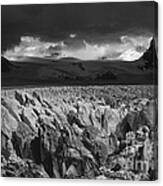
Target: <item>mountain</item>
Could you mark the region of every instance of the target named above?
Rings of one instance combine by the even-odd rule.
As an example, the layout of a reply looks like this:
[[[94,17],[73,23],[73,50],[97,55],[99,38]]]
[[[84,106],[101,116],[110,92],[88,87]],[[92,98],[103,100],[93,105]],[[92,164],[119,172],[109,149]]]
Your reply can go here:
[[[3,72],[7,72],[11,71],[11,70],[13,66],[5,57],[1,56],[1,71]]]
[[[156,40],[152,39],[149,47],[143,55],[142,57],[135,61],[127,62],[129,61],[112,61],[108,60],[104,61],[99,60],[89,61],[91,60],[86,61],[78,60],[74,58],[64,58],[57,61],[54,61],[50,59],[32,58],[27,58],[23,60],[15,61],[11,62],[6,59],[2,56],[2,87],[26,86],[24,85],[32,86],[55,85],[97,85],[120,84],[157,84],[157,55],[155,47],[155,41]]]
[[[157,65],[158,61],[157,54],[155,44],[155,39],[153,38],[150,43],[150,47],[148,49],[143,55],[140,59],[141,60],[146,61],[145,64],[145,68],[157,68],[158,64]]]

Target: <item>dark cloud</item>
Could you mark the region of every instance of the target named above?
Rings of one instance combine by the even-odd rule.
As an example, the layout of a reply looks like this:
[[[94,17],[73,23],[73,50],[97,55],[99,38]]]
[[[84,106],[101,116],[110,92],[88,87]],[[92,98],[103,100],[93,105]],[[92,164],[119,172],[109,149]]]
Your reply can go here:
[[[87,32],[91,31],[98,32],[115,32],[134,28],[139,29],[143,29],[148,30],[152,32],[158,32],[152,29],[157,28],[154,18],[154,14],[157,13],[156,3],[152,2],[138,2],[108,3],[72,4],[61,4],[27,5],[2,5],[2,43],[4,46],[9,39],[13,40],[23,34],[40,34],[49,36],[55,35],[59,36],[62,32],[71,31],[81,31]],[[6,41],[3,39],[6,38]]]

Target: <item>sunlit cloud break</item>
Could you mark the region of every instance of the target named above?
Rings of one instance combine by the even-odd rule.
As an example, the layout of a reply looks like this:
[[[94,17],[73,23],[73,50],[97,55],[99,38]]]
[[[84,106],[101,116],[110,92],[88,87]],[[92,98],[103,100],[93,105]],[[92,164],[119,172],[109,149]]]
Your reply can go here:
[[[58,60],[62,58],[70,57],[75,58],[82,60],[100,60],[98,59],[107,60],[114,60],[131,61],[139,59],[143,54],[149,47],[152,37],[148,36],[132,36],[124,35],[120,36],[118,41],[110,41],[102,43],[95,42],[91,43],[83,39],[80,47],[74,47],[70,45],[72,44],[67,44],[63,41],[56,42],[52,42],[42,41],[39,37],[27,36],[22,36],[20,39],[20,43],[12,48],[5,51],[3,54],[8,60],[18,61],[28,57],[50,58],[51,59]],[[75,33],[71,38],[76,39]]]

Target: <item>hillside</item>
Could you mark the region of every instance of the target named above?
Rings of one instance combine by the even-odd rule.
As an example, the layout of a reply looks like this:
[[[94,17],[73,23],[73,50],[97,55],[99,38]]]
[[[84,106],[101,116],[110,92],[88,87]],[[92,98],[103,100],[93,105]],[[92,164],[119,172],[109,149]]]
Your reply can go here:
[[[13,61],[15,68],[13,68],[9,71],[2,71],[2,87],[30,86],[62,85],[97,85],[120,84],[125,84],[123,85],[132,84],[157,84],[157,53],[156,55],[154,40],[152,40],[149,48],[139,60],[129,62],[123,61],[94,60],[90,61],[84,61],[72,58],[66,58],[58,60],[45,59],[28,57],[22,60],[18,61]]]
[[[1,60],[1,70],[3,74],[5,72],[8,73],[13,70],[14,66],[13,64],[4,57],[2,55]]]

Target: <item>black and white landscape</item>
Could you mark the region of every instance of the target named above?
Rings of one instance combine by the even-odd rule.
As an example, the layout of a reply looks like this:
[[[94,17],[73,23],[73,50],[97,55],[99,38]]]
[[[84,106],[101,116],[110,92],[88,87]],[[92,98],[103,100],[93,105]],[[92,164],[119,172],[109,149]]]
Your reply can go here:
[[[36,5],[2,5],[2,32],[1,81],[2,85],[1,98],[1,160],[2,176],[8,177],[53,178],[60,178],[126,180],[156,180],[158,173],[158,157],[157,94],[157,71],[158,67],[157,50],[157,4],[153,2],[138,2],[130,3],[123,3],[52,4]]]

